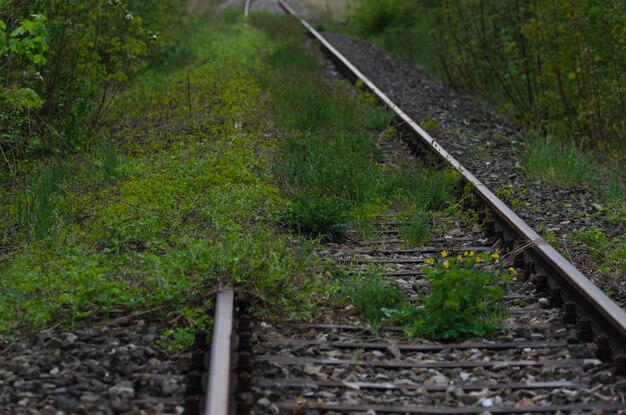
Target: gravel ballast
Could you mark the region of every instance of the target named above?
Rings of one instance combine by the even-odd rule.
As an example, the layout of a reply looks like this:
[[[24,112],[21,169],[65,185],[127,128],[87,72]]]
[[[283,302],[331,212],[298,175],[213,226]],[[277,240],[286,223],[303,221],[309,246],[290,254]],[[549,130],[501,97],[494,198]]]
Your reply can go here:
[[[581,187],[560,187],[527,175],[521,166],[518,141],[523,139],[523,131],[476,99],[460,93],[434,79],[425,71],[379,47],[341,34],[324,33],[325,37],[361,71],[410,116],[419,123],[429,122],[437,125],[428,133],[494,192],[505,188],[512,195],[504,200],[521,217],[534,229],[540,227],[553,233],[563,246],[559,249],[567,258],[622,307],[626,306],[626,280],[620,271],[605,273],[599,271],[600,264],[593,260],[584,246],[570,243],[565,237],[573,232],[598,228],[608,237],[622,236],[626,231],[624,223],[605,221],[605,214],[595,192]]]
[[[163,328],[141,322],[127,325],[114,325],[83,329],[42,331],[32,335],[30,339],[18,341],[4,348],[0,354],[0,414],[44,414],[49,415],[82,414],[181,414],[184,410],[189,358],[169,354],[161,345],[165,340],[162,335]]]

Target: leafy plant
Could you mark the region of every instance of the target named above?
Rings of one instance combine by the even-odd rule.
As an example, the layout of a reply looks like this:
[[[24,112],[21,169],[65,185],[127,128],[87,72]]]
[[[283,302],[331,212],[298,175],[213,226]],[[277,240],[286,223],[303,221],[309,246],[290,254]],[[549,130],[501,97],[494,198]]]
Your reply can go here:
[[[48,49],[46,20],[45,16],[38,14],[31,14],[32,19],[25,19],[7,36],[6,32],[7,26],[5,22],[0,19],[0,79],[4,79],[4,85],[0,90],[0,105],[5,104],[11,109],[21,111],[41,107],[43,100],[37,92],[30,88],[23,85],[17,74],[16,68],[22,71],[22,78],[26,72],[28,77],[41,76],[36,70],[47,62],[46,53]]]
[[[444,250],[437,262],[431,257],[424,268],[430,292],[422,301],[423,308],[407,307],[398,311],[388,310],[388,315],[409,325],[409,333],[413,336],[422,336],[430,339],[448,341],[473,337],[485,337],[499,329],[504,316],[503,301],[505,292],[501,285],[507,279],[498,277],[496,273],[486,270],[483,266],[491,260],[487,254],[476,255],[472,252],[465,252],[463,256],[450,258]]]

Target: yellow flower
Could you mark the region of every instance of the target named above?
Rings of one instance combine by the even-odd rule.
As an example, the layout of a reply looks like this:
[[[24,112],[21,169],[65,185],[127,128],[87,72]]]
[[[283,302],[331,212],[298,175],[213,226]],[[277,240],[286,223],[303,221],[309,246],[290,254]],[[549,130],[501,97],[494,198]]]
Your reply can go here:
[[[447,251],[445,250],[440,253],[442,258],[446,258],[448,255]]]
[[[517,273],[517,270],[515,268],[511,267],[509,267],[508,270],[512,275],[513,273],[513,275]]]
[[[458,260],[456,261],[462,261],[462,259],[461,255],[458,255],[456,259]]]
[[[499,252],[497,250],[491,254],[491,258],[496,259],[500,258]]]
[[[425,263],[428,265],[433,265],[434,263],[434,258],[430,257],[427,259],[426,259]]]
[[[469,254],[469,256],[474,256],[475,252],[474,254],[474,251],[470,251]]]
[[[442,262],[444,263],[442,264],[445,269],[448,269],[449,267],[450,266],[448,261],[444,261],[446,262]]]
[[[481,258],[477,256],[476,256],[474,260],[475,260],[476,263],[480,263],[481,262]]]
[[[469,254],[469,252],[468,251],[464,251],[463,255],[466,256],[470,255]]]

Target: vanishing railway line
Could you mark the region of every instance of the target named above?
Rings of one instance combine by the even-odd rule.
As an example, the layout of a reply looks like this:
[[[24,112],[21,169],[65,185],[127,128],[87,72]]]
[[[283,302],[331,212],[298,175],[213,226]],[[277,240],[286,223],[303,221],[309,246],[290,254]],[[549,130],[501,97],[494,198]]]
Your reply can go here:
[[[473,175],[469,172],[304,20],[300,19],[285,0],[280,0],[280,5],[303,25],[329,58],[348,79],[360,81],[397,115],[398,123],[411,138],[405,143],[383,143],[383,153],[391,146],[427,148],[460,173],[483,204],[481,215],[487,220],[483,229],[463,229],[461,235],[434,241],[427,247],[401,247],[398,224],[392,221],[379,224],[377,239],[327,247],[324,254],[354,272],[371,263],[385,266],[386,274],[406,290],[409,297],[424,293],[422,264],[439,252],[490,251],[496,248],[511,253],[512,265],[520,271],[520,277],[509,286],[505,301],[510,317],[504,332],[493,340],[450,344],[407,340],[401,327],[387,327],[378,332],[364,326],[319,322],[273,326],[251,320],[244,303],[237,306],[232,290],[225,291],[218,297],[211,353],[207,355],[208,376],[204,378],[208,397],[201,403],[201,412],[209,414],[247,413],[376,413],[464,414],[483,413],[624,413],[626,409],[624,381],[619,379],[626,371],[626,314],[514,213]]]

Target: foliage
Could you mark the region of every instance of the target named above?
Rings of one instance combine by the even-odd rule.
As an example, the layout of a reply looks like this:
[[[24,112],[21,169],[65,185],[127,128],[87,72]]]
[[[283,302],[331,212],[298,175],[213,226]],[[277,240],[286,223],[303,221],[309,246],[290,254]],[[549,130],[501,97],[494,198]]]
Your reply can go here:
[[[486,254],[475,255],[473,250],[455,258],[448,257],[448,253],[444,250],[439,259],[430,258],[424,268],[430,292],[423,300],[423,308],[405,307],[399,310],[386,310],[389,316],[410,325],[409,332],[412,336],[422,336],[430,339],[448,341],[473,337],[484,337],[499,329],[504,316],[503,301],[505,292],[500,283],[507,280],[499,278],[496,273],[486,270],[485,265],[498,256],[495,252],[491,258]]]
[[[18,26],[6,36],[7,24],[0,19],[0,80],[4,81],[0,93],[0,108],[6,107],[20,111],[41,107],[43,102],[40,96],[32,89],[21,85],[20,79],[16,79],[14,67],[19,67],[23,71],[22,77],[30,77],[41,76],[36,70],[47,62],[45,55],[48,48],[47,39],[46,18],[40,14],[33,14],[30,19],[21,20]]]
[[[264,137],[269,125],[257,109],[266,105],[254,76],[263,70],[262,58],[271,45],[260,31],[237,21],[229,24],[211,17],[202,20],[209,29],[196,33],[190,41],[205,48],[191,48],[187,59],[194,63],[186,67],[171,66],[160,70],[158,86],[151,82],[153,72],[115,101],[100,136],[111,137],[60,161],[32,162],[28,177],[32,177],[15,192],[2,194],[2,248],[0,273],[0,335],[10,334],[24,328],[44,327],[54,323],[71,324],[98,319],[110,319],[140,313],[170,321],[172,341],[179,346],[187,344],[195,327],[205,326],[210,297],[219,287],[235,283],[269,309],[308,313],[317,299],[309,294],[320,285],[320,278],[304,271],[310,264],[310,255],[293,244],[289,236],[278,233],[275,222],[285,203],[273,181],[269,162],[277,143]],[[214,60],[195,60],[200,56],[216,56]]]
[[[2,0],[0,10],[0,80],[3,85],[0,89],[0,148],[4,154],[3,169],[19,163],[25,158],[55,155],[59,156],[76,151],[87,140],[86,127],[98,123],[107,112],[112,100],[134,75],[144,68],[148,59],[154,59],[163,51],[157,31],[166,29],[180,18],[182,9],[181,0],[151,1],[124,0],[85,0],[70,2],[59,0],[26,2],[13,0]]]
[[[428,0],[418,2],[411,0],[362,0],[349,16],[349,31],[364,37],[379,44],[384,47],[411,60],[427,66],[433,70],[437,70],[437,56],[434,49],[429,42],[428,35],[429,20],[428,9],[433,2]]]
[[[479,93],[484,93],[529,125],[551,128],[558,137],[576,140],[578,144],[596,148],[618,160],[624,160],[624,137],[626,130],[626,77],[626,62],[623,58],[626,54],[626,3],[620,0],[565,0],[545,1],[523,0],[511,2],[495,0],[423,0],[416,2],[405,0],[364,0],[352,17],[355,32],[370,37],[377,36],[384,45],[410,55],[410,43],[422,43],[424,27],[428,25],[430,50],[425,51],[422,61],[432,68],[432,59],[427,59],[433,49],[440,59],[436,68],[454,86]]]

